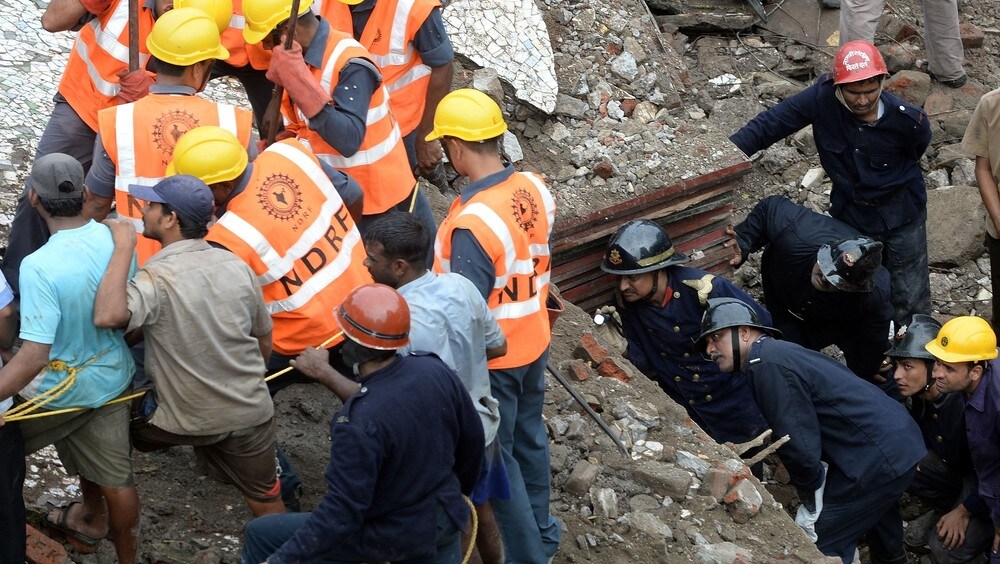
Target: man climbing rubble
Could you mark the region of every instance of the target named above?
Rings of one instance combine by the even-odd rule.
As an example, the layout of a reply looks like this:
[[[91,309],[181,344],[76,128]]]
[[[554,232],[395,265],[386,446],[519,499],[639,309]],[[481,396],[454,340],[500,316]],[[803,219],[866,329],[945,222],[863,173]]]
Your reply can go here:
[[[748,157],[811,124],[821,164],[832,182],[830,215],[860,232],[883,243],[883,261],[890,274],[895,326],[902,326],[916,313],[930,314],[931,302],[926,234],[926,187],[919,162],[931,139],[929,119],[924,112],[883,89],[888,72],[881,55],[872,44],[862,41],[853,41],[842,46],[835,55],[833,72],[819,77],[816,83],[772,108],[759,114],[730,138]]]
[[[601,265],[601,269],[617,277],[616,305],[627,344],[626,355],[637,368],[656,382],[673,400],[686,409],[691,418],[718,442],[745,442],[759,435],[767,427],[741,374],[725,375],[695,345],[707,300],[711,297],[736,297],[754,305],[762,319],[770,323],[770,315],[746,293],[727,280],[699,269],[683,266],[690,259],[675,249],[666,231],[657,223],[647,220],[636,220],[620,228],[610,239]]]
[[[733,247],[735,255],[730,264],[741,265],[751,253],[764,249],[760,268],[765,301],[774,320],[773,326],[782,332],[785,339],[814,350],[836,345],[844,354],[848,367],[857,375],[889,390],[894,386],[885,376],[889,365],[883,362],[893,313],[890,297],[890,274],[882,265],[882,244],[862,235],[844,223],[795,204],[782,196],[771,196],[760,201],[743,221],[730,230],[733,240],[725,244]]]
[[[792,439],[777,452],[799,494],[800,504],[796,520],[825,555],[839,557],[846,564],[854,559],[856,544],[866,536],[873,564],[903,564],[907,562],[903,541],[903,526],[898,506],[899,498],[911,481],[918,463],[926,452],[917,425],[901,405],[870,383],[855,377],[845,366],[828,356],[780,339],[780,332],[764,323],[755,309],[737,298],[710,299],[703,320],[699,343],[725,373],[742,371],[765,420],[777,436],[789,435]]]

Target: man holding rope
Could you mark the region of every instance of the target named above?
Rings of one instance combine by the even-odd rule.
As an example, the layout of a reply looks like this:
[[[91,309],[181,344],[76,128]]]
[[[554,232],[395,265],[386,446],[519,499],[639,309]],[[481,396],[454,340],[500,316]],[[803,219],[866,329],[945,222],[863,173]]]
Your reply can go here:
[[[115,245],[107,228],[82,214],[91,193],[84,186],[83,166],[69,154],[53,153],[36,160],[29,181],[28,200],[46,223],[52,237],[38,250],[26,257],[21,266],[21,349],[0,372],[0,402],[16,394],[24,401],[3,415],[7,421],[19,420],[27,454],[54,443],[68,475],[79,475],[83,500],[50,512],[47,525],[61,531],[79,552],[94,552],[103,538],[110,535],[116,546],[118,561],[127,564],[135,563],[139,518],[139,500],[133,478],[128,430],[128,403],[105,404],[128,390],[135,367],[120,330],[96,327],[93,321],[94,298]],[[121,257],[123,279],[136,271],[132,251]],[[83,408],[52,416],[34,417],[67,408]]]

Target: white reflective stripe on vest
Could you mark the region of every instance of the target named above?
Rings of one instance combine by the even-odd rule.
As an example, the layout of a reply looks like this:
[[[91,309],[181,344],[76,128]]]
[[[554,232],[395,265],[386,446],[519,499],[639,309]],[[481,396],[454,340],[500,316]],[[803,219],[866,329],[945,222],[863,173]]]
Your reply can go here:
[[[282,300],[266,303],[267,310],[272,315],[284,311],[292,311],[301,307],[307,303],[315,296],[343,274],[352,264],[352,254],[361,240],[358,229],[351,229],[344,237],[342,246],[336,258],[306,281],[294,294]]]
[[[407,35],[407,25],[415,0],[398,0],[393,18],[391,34],[390,33],[389,54],[403,54],[407,48],[409,42]]]
[[[441,238],[436,236],[434,242],[434,254],[435,258],[440,264],[443,272],[451,272],[450,260],[443,257],[442,250],[442,242]]]
[[[541,196],[548,222],[548,231],[547,235],[550,239],[555,219],[556,206],[550,191],[541,180],[534,173],[522,173],[536,188]]]
[[[515,319],[529,316],[538,312],[542,309],[542,296],[545,294],[541,291],[549,282],[550,274],[547,272],[539,274],[536,280],[538,292],[535,296],[526,301],[520,302],[512,302],[501,304],[491,308],[491,311],[497,320],[506,319]]]
[[[372,53],[370,54],[373,60],[380,69],[392,66],[400,66],[407,65],[413,58],[418,51],[410,45],[405,51],[397,53],[391,51],[386,55],[379,55]]]
[[[506,286],[507,280],[512,273],[521,274],[533,274],[533,261],[517,259],[515,245],[505,222],[495,211],[485,204],[476,202],[469,205],[462,210],[458,217],[469,214],[478,217],[494,234],[504,247],[504,264],[506,268],[506,274],[495,277],[494,289],[500,289]]]
[[[320,83],[324,90],[329,93],[331,92],[333,75],[335,71],[339,72],[340,68],[338,68],[337,63],[342,53],[349,47],[355,47],[363,49],[360,43],[352,39],[343,39],[338,42],[323,68]]]
[[[245,26],[245,17],[240,15],[233,14],[230,19],[229,26],[231,28],[238,29],[242,30]]]
[[[404,74],[400,76],[391,84],[386,86],[387,90],[391,93],[405,87],[414,82],[422,78],[431,74],[431,68],[423,63],[412,68]]]
[[[128,23],[128,1],[121,0],[106,25],[102,28],[98,19],[91,20],[88,24],[94,29],[96,44],[113,57],[122,63],[129,64],[129,45],[120,43],[120,39]],[[139,66],[143,69],[149,56],[148,54],[140,54]]]
[[[348,158],[341,155],[331,154],[321,154],[317,155],[320,159],[336,168],[342,169],[373,164],[390,154],[401,140],[401,134],[397,125],[394,123],[391,133],[387,139],[366,150],[360,151]]]
[[[121,87],[117,84],[105,80],[90,58],[89,49],[86,43],[78,37],[75,42],[75,48],[77,53],[86,66],[88,75],[98,92],[109,97],[114,97],[118,95]]]
[[[219,126],[220,127],[230,132],[239,139],[239,136],[237,129],[236,108],[232,105],[217,103],[218,110]]]
[[[218,223],[228,229],[252,248],[268,270],[257,277],[262,286],[278,280],[291,270],[296,260],[302,258],[327,231],[336,212],[343,206],[343,202],[321,168],[295,149],[279,144],[273,144],[268,150],[275,150],[292,161],[303,170],[322,191],[326,199],[316,219],[301,235],[284,256],[280,255],[257,229],[234,212],[226,212]]]

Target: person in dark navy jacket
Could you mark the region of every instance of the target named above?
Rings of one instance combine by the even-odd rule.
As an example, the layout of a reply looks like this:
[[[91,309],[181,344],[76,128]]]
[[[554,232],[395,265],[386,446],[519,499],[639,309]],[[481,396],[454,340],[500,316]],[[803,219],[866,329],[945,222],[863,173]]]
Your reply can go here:
[[[601,268],[619,278],[616,299],[627,345],[626,355],[637,368],[657,383],[675,401],[686,409],[692,420],[718,442],[744,442],[760,434],[766,427],[742,376],[721,375],[716,365],[694,346],[708,297],[733,296],[753,303],[763,317],[770,321],[770,315],[748,295],[730,282],[699,269],[681,266],[690,259],[675,250],[666,231],[654,221],[636,220],[620,228],[610,239]]]
[[[915,313],[929,314],[931,309],[926,233],[926,186],[919,162],[931,139],[929,120],[924,111],[881,89],[889,73],[876,47],[862,41],[853,41],[841,47],[834,61],[834,72],[820,77],[814,84],[754,118],[730,138],[748,157],[811,124],[821,164],[832,182],[830,215],[885,244],[884,260],[892,278],[892,301],[896,326],[902,326]]]
[[[919,426],[928,452],[921,461],[907,492],[930,503],[937,518],[929,531],[916,531],[913,522],[907,530],[907,542],[915,541],[918,546],[928,544],[936,562],[953,564],[976,561],[984,556],[993,539],[994,531],[989,519],[989,509],[978,495],[978,484],[967,442],[964,420],[965,399],[962,393],[943,393],[935,387],[932,372],[936,358],[923,346],[936,338],[942,325],[932,317],[918,314],[897,335],[892,347],[887,353],[894,365],[893,376],[912,416]]]
[[[833,218],[816,213],[781,196],[771,196],[760,201],[743,221],[729,232],[734,236],[736,255],[730,262],[738,266],[752,253],[764,248],[761,265],[765,303],[773,317],[775,327],[783,333],[785,339],[816,351],[835,344],[844,354],[848,366],[854,373],[879,385],[889,384],[883,374],[889,366],[882,364],[889,344],[890,323],[893,313],[890,297],[890,274],[881,264],[882,244],[861,235],[853,228]]]
[[[743,371],[756,402],[776,436],[789,435],[792,439],[777,451],[801,500],[796,520],[824,554],[841,558],[845,564],[852,562],[857,542],[864,535],[867,539],[873,564],[907,563],[903,542],[903,529],[898,503],[925,451],[919,428],[903,407],[870,383],[855,377],[845,366],[828,356],[779,338],[780,332],[766,324],[749,304],[733,298],[710,299],[699,338],[722,372]]]

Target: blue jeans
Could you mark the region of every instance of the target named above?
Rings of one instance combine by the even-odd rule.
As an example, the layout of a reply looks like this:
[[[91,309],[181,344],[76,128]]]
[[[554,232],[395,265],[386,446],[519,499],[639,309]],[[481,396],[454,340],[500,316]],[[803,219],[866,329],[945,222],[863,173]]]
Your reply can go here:
[[[245,528],[245,536],[242,557],[243,564],[258,564],[264,562],[295,534],[298,529],[309,519],[312,513],[288,513],[269,515],[254,519]],[[458,530],[444,511],[439,507],[437,513],[437,555],[409,559],[400,561],[409,564],[458,564],[462,561],[461,538]],[[309,559],[310,562],[336,563],[368,562],[373,559],[351,548],[340,547],[324,553],[321,558]]]
[[[547,434],[542,418],[542,412],[545,388],[545,373],[548,354],[548,349],[535,362],[523,367],[490,371],[491,394],[498,400],[501,417],[497,436],[510,479],[511,498],[507,500],[493,500],[493,506],[502,534],[507,562],[528,563],[545,563],[557,550],[561,534],[559,524],[549,512],[550,481],[551,477]]]
[[[25,507],[23,500],[23,485],[25,474],[25,457],[23,440],[18,423],[8,423],[0,427],[0,539],[0,563],[25,563],[26,535]]]
[[[923,210],[918,216],[904,225],[884,233],[866,233],[862,226],[853,226],[863,233],[883,243],[883,264],[890,273],[891,285],[891,300],[894,310],[894,320],[897,328],[904,324],[908,324],[913,313],[930,314],[932,305],[930,292],[926,229],[927,211]]]
[[[872,564],[907,563],[903,541],[903,526],[898,504],[900,497],[912,480],[916,466],[892,481],[873,487],[847,500],[824,500],[824,504],[815,528],[818,538],[817,547],[824,555],[839,557],[846,564],[852,562],[857,543],[864,536],[868,540]]]

